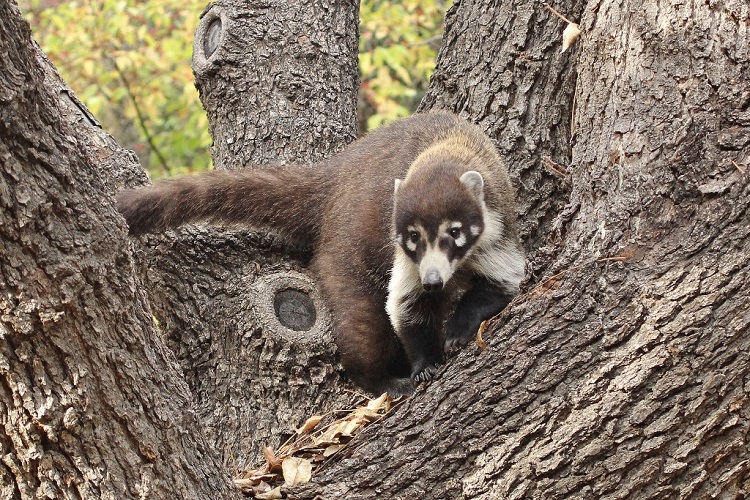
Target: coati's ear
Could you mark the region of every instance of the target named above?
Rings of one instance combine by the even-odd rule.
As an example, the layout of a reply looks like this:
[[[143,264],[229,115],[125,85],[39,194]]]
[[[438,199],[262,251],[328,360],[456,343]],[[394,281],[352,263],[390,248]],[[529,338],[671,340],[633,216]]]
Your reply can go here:
[[[394,196],[397,194],[399,187],[402,181],[401,180],[401,179],[396,178],[394,184]]]
[[[460,182],[475,196],[480,200],[483,200],[483,191],[484,183],[482,175],[476,171],[467,171],[460,176]]]

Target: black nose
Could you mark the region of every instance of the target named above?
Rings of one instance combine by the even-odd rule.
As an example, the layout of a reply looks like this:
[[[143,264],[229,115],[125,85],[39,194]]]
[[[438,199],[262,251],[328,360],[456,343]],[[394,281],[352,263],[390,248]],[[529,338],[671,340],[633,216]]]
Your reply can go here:
[[[442,289],[444,284],[442,279],[437,271],[431,271],[427,273],[422,281],[424,290],[428,292],[433,292],[438,291]]]

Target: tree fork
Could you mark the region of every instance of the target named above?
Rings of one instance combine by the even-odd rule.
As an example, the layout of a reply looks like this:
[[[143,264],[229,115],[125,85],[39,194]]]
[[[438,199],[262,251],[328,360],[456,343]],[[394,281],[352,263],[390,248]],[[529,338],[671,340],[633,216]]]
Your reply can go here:
[[[278,446],[290,431],[311,415],[350,406],[353,394],[342,389],[350,387],[337,360],[327,310],[306,267],[310,257],[308,249],[284,247],[274,235],[193,227],[141,239],[146,244],[136,253],[152,306],[169,346],[175,351],[198,404],[197,410],[211,445],[223,450],[226,467],[240,470],[262,458],[261,446]],[[219,1],[211,3],[203,13],[194,40],[193,70],[200,96],[209,118],[209,129],[213,137],[212,156],[216,169],[252,168],[258,164],[313,163],[344,147],[356,137],[357,53],[357,2],[299,1],[282,2]],[[317,315],[310,328],[293,329],[275,313],[289,310]],[[280,307],[275,301],[297,296]]]

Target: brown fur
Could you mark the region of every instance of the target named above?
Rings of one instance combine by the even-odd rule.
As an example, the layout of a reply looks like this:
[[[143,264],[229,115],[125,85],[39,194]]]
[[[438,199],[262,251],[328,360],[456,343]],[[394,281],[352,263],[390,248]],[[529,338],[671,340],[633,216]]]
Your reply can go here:
[[[347,374],[363,388],[375,392],[410,393],[412,371],[402,345],[395,335],[385,310],[389,273],[394,261],[393,225],[394,179],[405,179],[404,185],[424,200],[422,211],[457,211],[464,201],[455,186],[446,186],[467,170],[479,170],[485,178],[485,199],[488,207],[503,214],[506,236],[517,244],[513,211],[513,191],[504,168],[490,140],[477,128],[448,113],[429,113],[401,120],[380,129],[351,145],[331,159],[310,167],[292,166],[233,172],[214,172],[156,183],[153,187],[124,191],[118,197],[118,209],[123,213],[133,234],[158,231],[190,222],[205,221],[247,225],[279,232],[295,242],[312,245],[314,252],[312,265],[334,317],[336,340]],[[455,199],[434,191],[457,192]],[[427,168],[409,168],[416,163]]]

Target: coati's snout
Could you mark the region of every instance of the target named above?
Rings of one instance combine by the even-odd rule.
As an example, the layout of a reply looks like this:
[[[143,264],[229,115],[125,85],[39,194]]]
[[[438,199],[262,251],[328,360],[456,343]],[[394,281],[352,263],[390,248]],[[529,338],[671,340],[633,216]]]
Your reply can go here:
[[[423,245],[424,251],[417,250],[417,261],[419,269],[419,273],[423,289],[427,292],[439,292],[451,278],[456,267],[457,262],[453,259],[450,259],[450,255],[442,250],[439,241],[427,242]]]
[[[444,286],[444,282],[438,271],[434,269],[431,269],[422,280],[422,284],[425,291],[429,292],[433,292],[441,290]]]

